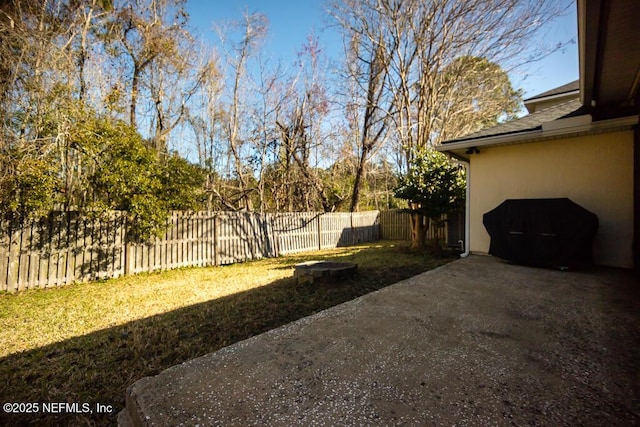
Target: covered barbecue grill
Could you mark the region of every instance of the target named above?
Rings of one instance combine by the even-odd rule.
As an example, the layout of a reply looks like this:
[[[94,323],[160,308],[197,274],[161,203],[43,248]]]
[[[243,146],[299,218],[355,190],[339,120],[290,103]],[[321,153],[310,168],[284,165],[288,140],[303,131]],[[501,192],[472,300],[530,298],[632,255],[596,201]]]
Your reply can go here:
[[[526,265],[571,268],[587,267],[593,264],[593,243],[598,227],[598,216],[566,198],[556,199],[516,199],[506,200],[499,206],[483,215],[483,223],[491,238],[489,253],[493,255],[512,262]]]

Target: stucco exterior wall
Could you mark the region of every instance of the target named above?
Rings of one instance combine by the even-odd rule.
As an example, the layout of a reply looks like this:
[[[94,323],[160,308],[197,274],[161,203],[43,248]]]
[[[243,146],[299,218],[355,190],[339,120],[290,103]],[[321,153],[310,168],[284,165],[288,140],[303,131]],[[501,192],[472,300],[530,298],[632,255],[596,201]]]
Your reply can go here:
[[[594,247],[595,262],[600,265],[628,268],[632,268],[633,208],[633,131],[627,131],[506,146],[483,148],[480,153],[471,156],[470,245],[472,252],[488,253],[490,238],[482,223],[482,216],[506,199],[525,198],[544,198],[567,197],[597,215],[600,223]]]

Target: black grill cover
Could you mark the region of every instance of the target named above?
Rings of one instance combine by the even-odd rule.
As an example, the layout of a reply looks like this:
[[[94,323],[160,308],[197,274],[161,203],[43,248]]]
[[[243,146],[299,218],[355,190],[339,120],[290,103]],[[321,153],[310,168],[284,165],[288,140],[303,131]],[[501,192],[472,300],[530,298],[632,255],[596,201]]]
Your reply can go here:
[[[489,253],[493,255],[512,262],[526,265],[571,268],[587,267],[593,264],[593,243],[598,227],[598,220],[597,216],[567,198],[556,199],[516,199],[506,200],[496,208],[483,215],[483,223],[491,238]]]

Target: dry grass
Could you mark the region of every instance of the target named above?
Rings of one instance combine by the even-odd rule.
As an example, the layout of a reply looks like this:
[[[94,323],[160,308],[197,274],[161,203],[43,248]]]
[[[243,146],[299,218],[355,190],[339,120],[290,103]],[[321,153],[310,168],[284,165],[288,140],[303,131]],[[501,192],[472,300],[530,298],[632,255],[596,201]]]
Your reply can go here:
[[[0,295],[0,388],[0,402],[71,402],[112,404],[116,412],[123,408],[125,387],[143,376],[154,375],[171,366],[208,353],[265,331],[359,296],[445,263],[448,259],[433,259],[411,251],[397,242],[385,242],[221,267],[185,269],[126,277],[88,284],[79,284],[57,289]],[[294,264],[312,259],[345,260],[359,264],[358,276],[343,282],[323,286],[296,285],[291,278]],[[59,414],[33,414],[10,417],[0,411],[0,425],[30,424],[47,425],[110,425],[115,423],[115,415]]]

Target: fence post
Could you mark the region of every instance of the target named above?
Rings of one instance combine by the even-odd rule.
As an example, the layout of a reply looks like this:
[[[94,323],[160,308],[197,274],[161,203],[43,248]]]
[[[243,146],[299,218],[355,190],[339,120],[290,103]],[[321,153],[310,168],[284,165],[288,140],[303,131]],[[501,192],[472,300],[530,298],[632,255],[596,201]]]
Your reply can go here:
[[[124,259],[125,257],[124,266],[124,275],[130,275],[132,270],[131,262],[132,254],[132,246],[125,237],[124,248]]]
[[[220,265],[219,254],[219,225],[218,214],[213,214],[213,245],[214,265],[216,266]]]
[[[273,213],[275,214],[270,214],[270,225],[272,233],[273,239],[274,257],[281,257],[280,248],[280,235],[277,231],[276,226],[278,226],[280,222],[277,213]]]
[[[350,234],[349,245],[353,245],[356,243],[356,239],[354,225],[354,212],[350,212]]]
[[[19,237],[21,234],[16,222],[12,219],[9,223],[9,241],[7,281],[7,291],[13,292],[18,290],[18,286],[20,258],[20,244]]]
[[[128,275],[132,274],[132,264],[131,266],[133,249],[129,239],[128,220],[128,216],[125,216],[123,232],[123,239],[124,261],[124,275]]]
[[[322,213],[319,213],[317,217],[317,227],[318,245],[318,249],[319,251],[322,250],[322,238],[321,223],[321,219]]]

